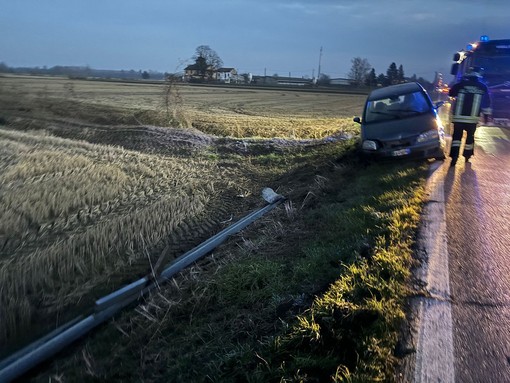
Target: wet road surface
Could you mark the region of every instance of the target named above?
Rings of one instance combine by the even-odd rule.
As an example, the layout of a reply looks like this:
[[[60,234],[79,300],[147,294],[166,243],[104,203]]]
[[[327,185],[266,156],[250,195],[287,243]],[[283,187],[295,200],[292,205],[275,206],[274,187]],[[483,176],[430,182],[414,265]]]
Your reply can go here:
[[[464,383],[471,382],[510,383],[510,129],[480,126],[475,135],[475,154],[470,163],[464,163],[462,156],[455,167],[449,167],[449,159],[443,164],[447,246],[449,257],[449,272],[453,333],[453,349],[455,381]]]

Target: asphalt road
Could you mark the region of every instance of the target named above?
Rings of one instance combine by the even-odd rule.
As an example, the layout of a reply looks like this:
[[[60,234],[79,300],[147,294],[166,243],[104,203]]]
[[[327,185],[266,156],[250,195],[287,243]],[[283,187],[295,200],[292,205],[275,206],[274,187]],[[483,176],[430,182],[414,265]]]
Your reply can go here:
[[[414,382],[510,383],[510,128],[480,126],[475,135],[475,155],[468,164],[461,156],[455,167],[451,167],[449,158],[441,166],[436,165],[430,180],[431,200],[426,209],[425,221],[421,236],[424,250],[428,259],[422,277],[429,295],[419,301],[420,320]]]
[[[482,126],[477,129],[475,140],[475,154],[470,163],[463,163],[461,157],[456,165],[448,169],[444,181],[448,254],[449,254],[450,287],[452,314],[455,382],[510,382],[510,129]]]

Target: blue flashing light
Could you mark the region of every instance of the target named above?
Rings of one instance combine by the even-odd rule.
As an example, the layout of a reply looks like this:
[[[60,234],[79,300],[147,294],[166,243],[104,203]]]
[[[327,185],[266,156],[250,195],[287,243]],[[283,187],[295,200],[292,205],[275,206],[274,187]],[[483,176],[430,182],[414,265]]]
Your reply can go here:
[[[466,46],[466,50],[468,51],[472,51],[474,48],[473,44],[469,44]]]
[[[483,35],[480,37],[480,41],[483,42],[487,42],[489,41],[489,37],[487,35]]]

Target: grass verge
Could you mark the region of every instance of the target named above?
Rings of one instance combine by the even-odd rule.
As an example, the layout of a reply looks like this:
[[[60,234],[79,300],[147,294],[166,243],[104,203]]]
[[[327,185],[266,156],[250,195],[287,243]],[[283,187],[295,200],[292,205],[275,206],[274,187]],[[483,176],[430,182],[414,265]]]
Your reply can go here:
[[[70,381],[224,382],[348,382],[393,381],[397,359],[394,355],[404,314],[404,305],[412,260],[412,249],[424,197],[426,163],[406,162],[360,165],[352,156],[350,145],[330,145],[309,151],[306,163],[301,156],[292,171],[282,176],[273,186],[283,185],[280,191],[289,198],[282,207],[221,247],[205,261],[197,264],[137,308],[136,315],[126,313],[81,344],[72,357],[57,360],[49,376]],[[49,379],[47,373],[34,379],[41,381]],[[275,170],[282,165],[274,161]]]
[[[320,227],[318,240],[310,243],[305,249],[307,268],[326,275],[334,262],[340,262],[340,269],[334,280],[322,294],[318,294],[310,308],[300,315],[287,332],[267,342],[266,372],[261,364],[257,367],[263,378],[259,381],[325,381],[342,382],[393,381],[396,362],[394,352],[399,335],[398,330],[405,317],[404,304],[412,259],[412,247],[424,196],[422,184],[423,169],[394,166],[374,166],[365,170],[357,182],[363,190],[361,198],[349,207],[333,202],[325,205],[313,213],[325,220]]]

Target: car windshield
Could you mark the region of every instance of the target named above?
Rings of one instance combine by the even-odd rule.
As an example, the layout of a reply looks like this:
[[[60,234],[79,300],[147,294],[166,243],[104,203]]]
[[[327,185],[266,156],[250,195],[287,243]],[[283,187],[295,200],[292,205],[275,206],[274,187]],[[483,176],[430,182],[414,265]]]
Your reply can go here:
[[[409,117],[424,113],[429,112],[431,107],[423,93],[418,91],[417,92],[399,95],[368,101],[366,105],[365,114],[365,122],[368,123],[391,120],[394,119],[400,119]]]

